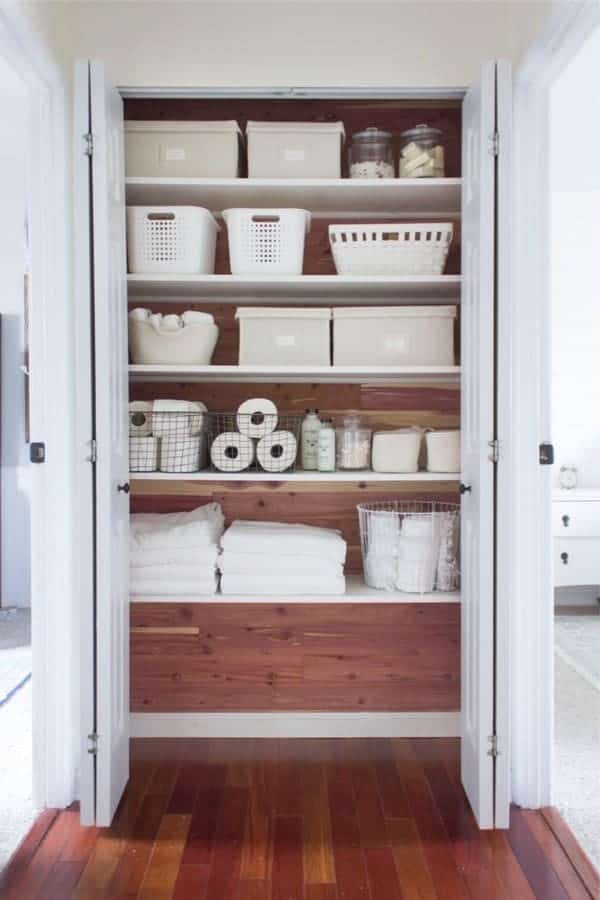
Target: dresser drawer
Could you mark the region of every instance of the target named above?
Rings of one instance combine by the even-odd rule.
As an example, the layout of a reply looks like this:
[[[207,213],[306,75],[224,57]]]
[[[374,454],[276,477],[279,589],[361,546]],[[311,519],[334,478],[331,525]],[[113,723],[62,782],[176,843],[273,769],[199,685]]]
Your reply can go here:
[[[600,537],[600,502],[586,501],[560,501],[553,503],[553,536],[562,538],[571,537]]]
[[[567,539],[554,539],[554,586],[600,585],[600,538],[580,538],[575,540]]]

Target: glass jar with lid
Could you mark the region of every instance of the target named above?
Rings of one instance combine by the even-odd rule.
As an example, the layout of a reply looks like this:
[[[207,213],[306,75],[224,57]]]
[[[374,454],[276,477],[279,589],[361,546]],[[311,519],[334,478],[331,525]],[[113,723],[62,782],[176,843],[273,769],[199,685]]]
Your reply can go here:
[[[392,134],[374,127],[369,127],[363,131],[355,133],[352,137],[352,142],[349,149],[349,168],[350,178],[395,178],[394,156]]]
[[[440,129],[430,127],[426,124],[420,124],[415,127],[401,133],[401,141],[399,167],[399,176],[407,178],[434,177],[444,177],[445,173],[443,134]]]
[[[343,425],[336,429],[336,468],[342,470],[361,470],[370,468],[371,454],[371,429],[362,427],[360,417],[355,414],[350,414],[343,419]]]

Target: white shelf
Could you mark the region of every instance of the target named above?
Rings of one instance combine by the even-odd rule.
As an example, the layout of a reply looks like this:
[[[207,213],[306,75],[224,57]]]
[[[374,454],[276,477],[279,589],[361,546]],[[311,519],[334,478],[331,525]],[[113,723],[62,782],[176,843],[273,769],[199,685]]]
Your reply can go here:
[[[203,179],[181,178],[126,178],[126,202],[130,205],[202,205],[217,213],[228,207],[297,207],[309,209],[315,216],[322,218],[368,216],[384,218],[444,217],[454,219],[459,216],[461,205],[461,178],[426,179]]]
[[[236,473],[223,473],[210,470],[193,473],[170,473],[154,472],[148,473],[130,472],[130,481],[181,482],[241,482],[245,483],[260,482],[266,483],[281,482],[351,483],[381,482],[390,483],[437,482],[460,482],[460,473],[437,473],[421,472],[409,474],[378,473],[371,471],[339,471],[331,473],[325,473],[310,471],[297,471],[279,474],[253,471]]]
[[[343,303],[363,303],[368,300],[368,305],[414,303],[425,305],[453,302],[460,303],[461,275],[395,277],[377,276],[368,278],[336,275],[270,276],[139,274],[128,274],[129,300],[158,298],[165,303],[193,298],[235,303],[242,299],[260,300],[261,304],[284,301],[306,305],[327,305],[339,300]]]
[[[135,382],[156,382],[221,383],[226,382],[249,383],[257,382],[268,383],[390,383],[460,383],[461,366],[382,367],[364,366],[351,367],[345,366],[295,367],[211,366],[129,365],[130,379]]]
[[[389,604],[424,603],[428,604],[437,603],[460,603],[461,597],[460,592],[434,592],[423,595],[381,591],[367,587],[360,576],[347,576],[346,593],[342,595],[316,596],[312,594],[293,596],[269,596],[244,594],[228,595],[219,594],[189,597],[179,597],[168,595],[150,598],[132,596],[129,602],[142,603],[273,603],[278,605],[296,603],[330,604],[335,603],[357,603],[368,602]]]

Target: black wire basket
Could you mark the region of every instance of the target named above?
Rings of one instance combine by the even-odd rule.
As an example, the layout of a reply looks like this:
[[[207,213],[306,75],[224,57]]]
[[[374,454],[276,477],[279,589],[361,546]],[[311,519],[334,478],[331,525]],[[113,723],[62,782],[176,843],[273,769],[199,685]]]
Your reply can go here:
[[[300,433],[302,417],[296,414],[240,413],[221,412],[207,414],[207,424],[210,464],[213,471],[228,473],[247,471],[278,474],[295,471],[300,450]]]

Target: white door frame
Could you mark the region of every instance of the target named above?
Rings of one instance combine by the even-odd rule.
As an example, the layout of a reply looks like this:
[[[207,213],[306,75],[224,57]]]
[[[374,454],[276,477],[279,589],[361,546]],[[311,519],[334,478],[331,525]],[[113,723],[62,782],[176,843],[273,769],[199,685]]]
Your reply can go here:
[[[503,361],[499,383],[499,415],[504,471],[502,504],[513,513],[499,521],[499,546],[504,548],[501,578],[511,600],[511,716],[512,800],[522,806],[536,808],[552,803],[553,716],[553,589],[551,515],[552,468],[538,465],[538,444],[552,440],[550,397],[551,314],[549,284],[549,165],[548,106],[550,85],[600,23],[600,6],[596,0],[583,0],[577,3],[564,3],[539,39],[533,44],[516,73],[514,88],[513,263],[511,300],[500,313],[499,327],[503,337]]]
[[[66,179],[65,84],[60,71],[48,51],[13,4],[0,4],[0,54],[26,86],[29,101],[27,166],[30,248],[30,400],[31,440],[46,442],[47,463],[30,468],[33,713],[33,802],[36,807],[64,807],[75,799],[76,746],[75,713],[77,709],[73,622],[76,612],[73,593],[72,562],[73,533],[71,461],[72,437],[73,330],[70,313],[69,232],[65,197],[69,196]]]

